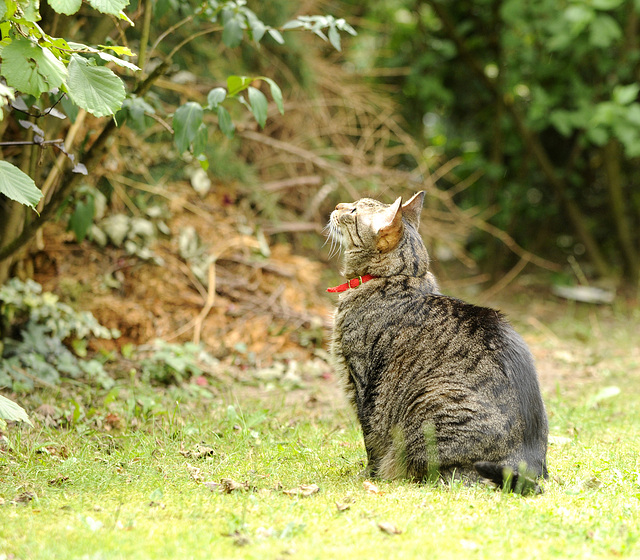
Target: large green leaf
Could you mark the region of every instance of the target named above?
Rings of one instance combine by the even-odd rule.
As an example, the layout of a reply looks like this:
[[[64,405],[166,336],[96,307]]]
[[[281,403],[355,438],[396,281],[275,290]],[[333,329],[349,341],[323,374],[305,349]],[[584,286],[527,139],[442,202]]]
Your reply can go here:
[[[0,160],[0,192],[9,198],[27,206],[34,208],[43,195],[30,177],[15,166],[8,162]]]
[[[282,92],[280,88],[274,80],[270,78],[264,77],[260,78],[265,81],[269,84],[270,88],[271,94],[281,114],[284,114],[284,109]]]
[[[243,34],[242,23],[239,16],[236,16],[229,19],[224,25],[222,36],[223,43],[228,47],[233,48],[238,46],[242,42]]]
[[[227,137],[231,138],[234,136],[235,126],[232,120],[230,115],[223,105],[219,105],[217,109],[218,121],[219,126],[221,130]]]
[[[63,84],[67,76],[67,70],[62,62],[55,57],[50,50],[39,46],[26,39],[18,38],[5,46],[2,52],[2,73],[8,85],[23,93],[38,97],[43,93],[59,87]]]
[[[217,107],[226,97],[226,93],[227,93],[225,89],[221,87],[218,87],[211,90],[207,96],[208,108],[213,109],[217,108]]]
[[[77,105],[95,116],[110,116],[120,109],[125,98],[125,91],[123,82],[110,69],[93,65],[81,56],[74,54],[69,65],[68,91],[71,98]]]
[[[0,394],[0,418],[11,421],[22,421],[32,426],[33,426],[26,412],[23,408]]]
[[[227,87],[229,96],[235,96],[240,92],[248,88],[255,78],[243,76],[232,75],[227,77]]]
[[[129,4],[129,0],[88,0],[88,2],[93,8],[102,13],[114,15],[119,16],[121,11]]]
[[[264,128],[266,123],[268,108],[268,103],[264,94],[259,90],[250,86],[248,89],[248,97],[251,110],[255,117],[261,128]]]
[[[199,128],[202,123],[203,115],[203,109],[197,102],[188,102],[177,109],[174,115],[173,121],[174,135],[174,142],[180,153],[187,151],[195,138]]]
[[[26,21],[31,23],[35,23],[41,19],[39,11],[39,0],[18,0],[17,3],[20,7],[22,14],[22,18]]]
[[[49,5],[55,12],[66,15],[72,15],[76,13],[80,8],[83,0],[48,0]]]

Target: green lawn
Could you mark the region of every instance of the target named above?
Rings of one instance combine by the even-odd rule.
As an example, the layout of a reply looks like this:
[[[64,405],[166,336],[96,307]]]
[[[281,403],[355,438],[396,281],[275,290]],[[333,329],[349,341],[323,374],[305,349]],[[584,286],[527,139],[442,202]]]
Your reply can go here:
[[[36,419],[36,429],[10,426],[0,460],[0,559],[223,558],[377,559],[420,558],[640,558],[640,383],[637,359],[621,359],[608,361],[606,376],[574,382],[569,393],[559,384],[545,389],[552,439],[549,451],[550,479],[542,496],[532,497],[505,494],[485,486],[375,482],[376,488],[367,487],[362,475],[364,450],[356,420],[339,399],[315,404],[304,398],[291,399],[293,389],[225,389],[210,398],[197,388],[163,391],[122,383],[117,389],[96,398],[80,388],[76,404],[59,395],[40,393],[31,397],[30,411],[41,402],[55,403],[70,422],[63,427],[46,427]],[[594,341],[574,339],[580,360],[571,366],[578,373]],[[601,340],[622,340],[630,350],[636,347],[635,336],[613,329]],[[239,487],[226,493],[219,482],[230,478]],[[596,351],[607,357],[604,345]],[[535,339],[534,328],[525,336]]]

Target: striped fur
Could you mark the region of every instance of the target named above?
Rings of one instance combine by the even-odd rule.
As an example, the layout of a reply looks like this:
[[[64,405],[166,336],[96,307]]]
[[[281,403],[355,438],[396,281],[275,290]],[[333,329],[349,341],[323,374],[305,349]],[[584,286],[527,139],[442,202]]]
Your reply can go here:
[[[335,365],[362,427],[370,474],[387,479],[404,478],[422,480],[435,476],[476,480],[484,476],[505,487],[515,487],[520,477],[520,489],[537,489],[535,482],[523,487],[521,482],[547,476],[546,459],[548,424],[532,357],[524,342],[498,311],[473,305],[440,294],[434,277],[429,271],[429,256],[417,230],[424,193],[419,193],[402,206],[400,198],[391,206],[366,198],[350,204],[339,204],[331,215],[329,227],[332,239],[340,243],[345,253],[344,274],[348,279],[370,273],[377,278],[341,294],[335,316],[332,350]]]

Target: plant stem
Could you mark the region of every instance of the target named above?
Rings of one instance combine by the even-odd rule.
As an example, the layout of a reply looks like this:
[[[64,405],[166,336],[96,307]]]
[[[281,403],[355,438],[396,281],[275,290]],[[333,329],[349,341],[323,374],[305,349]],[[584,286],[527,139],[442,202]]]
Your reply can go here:
[[[138,55],[138,63],[141,70],[138,80],[138,84],[144,77],[145,73],[144,68],[145,70],[147,48],[150,34],[151,21],[153,12],[153,0],[144,0],[144,15],[142,31],[141,32],[140,47]]]
[[[632,227],[625,210],[624,177],[621,167],[621,148],[619,142],[612,138],[604,147],[603,151],[604,157],[604,163],[608,178],[608,186],[612,215],[615,224],[619,245],[622,251],[627,276],[633,282],[637,281],[640,272],[638,254],[634,246]]]

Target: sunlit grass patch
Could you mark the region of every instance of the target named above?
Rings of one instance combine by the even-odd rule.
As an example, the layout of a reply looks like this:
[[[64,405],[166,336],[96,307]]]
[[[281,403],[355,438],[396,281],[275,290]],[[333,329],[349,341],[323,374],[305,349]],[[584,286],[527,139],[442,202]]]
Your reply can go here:
[[[155,401],[153,415],[127,406],[128,386],[121,387],[122,400],[110,403],[110,411],[121,416],[123,429],[95,429],[88,420],[66,428],[14,429],[0,457],[0,553],[21,558],[328,558],[347,555],[351,558],[479,558],[514,557],[541,558],[632,557],[640,554],[640,487],[638,394],[630,391],[593,400],[601,387],[586,388],[572,403],[555,394],[548,397],[552,442],[549,451],[550,478],[541,497],[526,497],[502,493],[483,485],[372,481],[362,477],[365,455],[360,432],[351,414],[339,406],[325,414],[306,414],[304,406],[266,405],[258,399],[175,403],[175,395],[146,390],[145,398]]]

